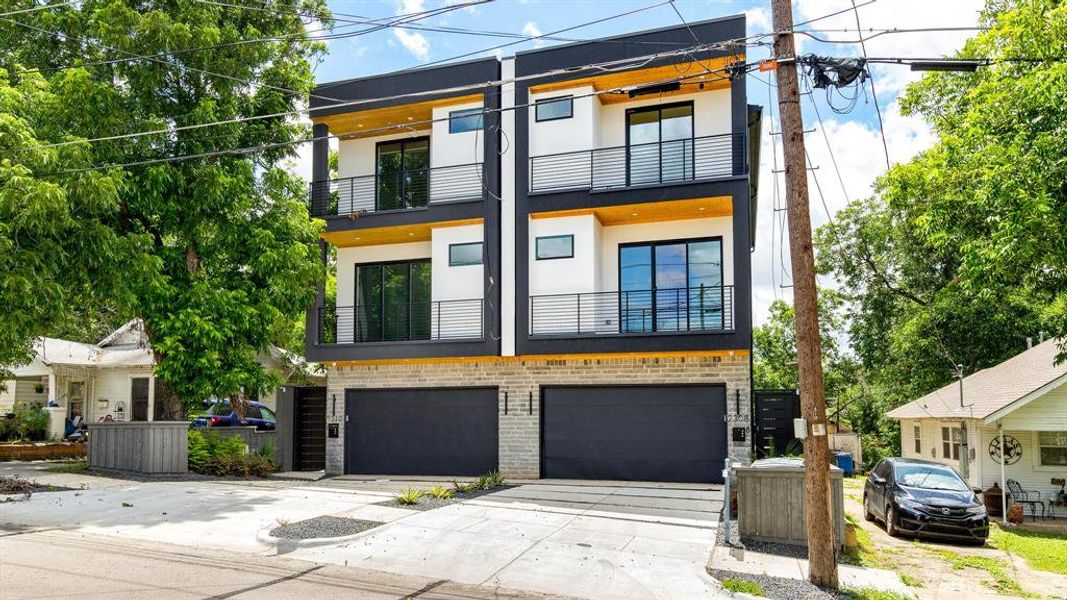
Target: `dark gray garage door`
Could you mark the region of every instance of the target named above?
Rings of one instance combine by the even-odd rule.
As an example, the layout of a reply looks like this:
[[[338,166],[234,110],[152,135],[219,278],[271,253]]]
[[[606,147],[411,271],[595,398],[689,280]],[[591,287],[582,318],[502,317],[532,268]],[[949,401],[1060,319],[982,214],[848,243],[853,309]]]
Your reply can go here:
[[[642,386],[584,387],[551,387],[543,389],[542,416],[542,473],[545,478],[559,478],[663,481],[674,482],[722,482],[721,472],[726,454],[725,391],[723,386]]]
[[[497,390],[485,388],[346,390],[345,473],[354,474],[432,475],[478,475],[498,468],[498,411]]]

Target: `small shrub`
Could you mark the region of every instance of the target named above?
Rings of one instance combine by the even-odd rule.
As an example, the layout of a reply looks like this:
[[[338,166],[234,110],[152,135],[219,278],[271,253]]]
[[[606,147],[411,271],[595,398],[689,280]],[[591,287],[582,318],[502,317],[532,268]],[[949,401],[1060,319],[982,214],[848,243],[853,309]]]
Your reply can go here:
[[[452,490],[454,493],[465,494],[473,492],[479,489],[477,482],[466,482],[462,483],[457,481],[453,481],[453,486]]]
[[[495,470],[480,476],[479,476],[475,484],[477,489],[484,490],[490,490],[504,485],[505,481],[499,471]]]
[[[247,453],[247,447],[243,440],[240,436],[235,435],[231,436],[217,436],[218,442],[213,454],[216,456],[229,456],[234,457],[241,456]]]
[[[435,486],[427,490],[426,494],[440,500],[445,500],[449,499],[453,497],[453,492],[449,490],[442,486]]]
[[[15,417],[16,439],[21,439],[35,441],[40,441],[46,439],[49,420],[49,415],[44,409],[35,405],[33,406],[21,405],[15,408]]]
[[[8,441],[17,439],[17,430],[14,418],[8,418],[0,416],[0,441]]]
[[[275,447],[272,441],[268,441],[263,444],[263,446],[255,453],[259,456],[265,458],[273,459],[275,455]]]
[[[415,505],[422,496],[424,492],[409,487],[397,493],[394,500],[399,504],[404,505]]]
[[[189,469],[195,472],[201,472],[205,464],[211,459],[210,446],[204,434],[197,430],[190,429],[188,433],[188,465]]]
[[[197,430],[189,430],[189,441],[188,460],[190,470],[203,474],[219,476],[250,477],[266,477],[278,470],[279,464],[272,458],[274,451],[273,446],[267,447],[257,453],[249,454],[243,440],[238,436],[223,437],[212,431],[204,433]],[[263,451],[268,450],[269,454]]]
[[[765,589],[759,584],[752,581],[741,579],[728,578],[721,581],[724,588],[733,593],[744,593],[756,596],[762,597],[766,595]]]

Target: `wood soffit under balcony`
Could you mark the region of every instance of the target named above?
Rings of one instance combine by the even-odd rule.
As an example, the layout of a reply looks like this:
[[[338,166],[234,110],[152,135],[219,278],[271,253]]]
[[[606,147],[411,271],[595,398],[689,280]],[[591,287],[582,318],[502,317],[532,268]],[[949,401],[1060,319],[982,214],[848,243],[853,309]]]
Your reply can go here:
[[[705,218],[732,216],[732,196],[716,196],[690,199],[619,205],[595,208],[540,212],[534,212],[529,215],[531,219],[540,219],[587,215],[594,215],[603,226],[609,226]]]
[[[431,125],[428,121],[432,119],[433,109],[448,106],[466,104],[483,101],[483,94],[464,95],[367,110],[359,110],[359,105],[353,106],[353,112],[316,117],[311,120],[316,124],[327,124],[332,135],[348,135],[353,138],[374,137],[414,130],[423,131],[431,129]],[[397,131],[374,131],[382,127],[397,127]],[[369,131],[361,135],[359,131]]]
[[[598,92],[612,89],[667,81],[692,74],[694,78],[685,80],[680,90],[630,98],[628,94],[602,94],[598,96],[602,104],[613,104],[645,99],[695,93],[695,92],[730,88],[730,81],[726,73],[715,72],[704,75],[704,79],[694,75],[710,70],[717,71],[735,62],[744,60],[744,55],[734,55],[724,57],[671,64],[648,68],[616,72],[531,86],[530,93],[540,93],[591,85]],[[703,82],[704,88],[698,87]]]
[[[360,229],[328,232],[322,232],[321,238],[335,247],[350,247],[384,245],[390,244],[431,241],[432,230],[436,228],[453,227],[467,225],[481,224],[484,220],[480,218],[421,223],[388,227]]]

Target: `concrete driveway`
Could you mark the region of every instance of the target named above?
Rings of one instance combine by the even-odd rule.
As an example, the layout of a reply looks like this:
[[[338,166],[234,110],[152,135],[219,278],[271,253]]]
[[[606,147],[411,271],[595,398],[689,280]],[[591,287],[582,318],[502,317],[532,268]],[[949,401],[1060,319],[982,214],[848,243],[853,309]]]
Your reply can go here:
[[[462,583],[592,598],[706,598],[722,593],[718,583],[704,571],[714,544],[723,495],[719,486],[601,482],[536,481],[442,508],[407,516],[338,544],[294,549],[287,557],[445,579]],[[369,492],[398,482],[364,482],[339,479],[326,484]]]
[[[0,471],[9,476],[16,470],[53,485],[87,486],[85,490],[36,494],[28,501],[0,505],[0,529],[21,527],[54,528],[174,545],[276,556],[400,575],[452,581],[490,591],[506,589],[583,598],[678,598],[713,597],[723,591],[704,569],[714,546],[723,494],[719,486],[614,482],[532,481],[471,500],[423,512],[397,507],[389,501],[397,489],[412,486],[426,489],[436,482],[421,480],[366,480],[339,478],[310,483],[278,482],[133,482],[80,475],[48,474],[8,463]],[[352,537],[273,546],[265,534],[284,520],[292,522],[328,514],[387,523]]]

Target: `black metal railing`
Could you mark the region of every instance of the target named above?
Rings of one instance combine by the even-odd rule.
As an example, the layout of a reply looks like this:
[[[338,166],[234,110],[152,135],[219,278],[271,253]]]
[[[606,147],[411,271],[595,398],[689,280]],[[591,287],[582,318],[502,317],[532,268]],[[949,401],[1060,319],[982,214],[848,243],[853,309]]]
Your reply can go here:
[[[697,286],[699,287],[630,291],[595,292],[530,296],[530,335],[534,337],[618,335],[629,334],[731,331],[734,327],[733,318],[733,286]]]
[[[352,177],[310,183],[309,194],[311,216],[344,215],[358,213],[421,208],[431,203],[479,199],[483,197],[484,183],[483,165],[479,163],[461,165],[407,170],[390,173]]]
[[[318,344],[347,344],[372,342],[476,340],[484,338],[483,319],[484,303],[481,298],[379,305],[326,306],[318,308],[319,329]]]
[[[744,134],[723,134],[719,135],[536,156],[530,159],[530,176],[529,187],[531,192],[546,192],[583,189],[604,190],[636,186],[681,183],[742,175],[747,173],[747,164]]]

